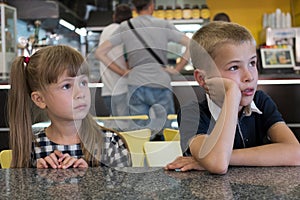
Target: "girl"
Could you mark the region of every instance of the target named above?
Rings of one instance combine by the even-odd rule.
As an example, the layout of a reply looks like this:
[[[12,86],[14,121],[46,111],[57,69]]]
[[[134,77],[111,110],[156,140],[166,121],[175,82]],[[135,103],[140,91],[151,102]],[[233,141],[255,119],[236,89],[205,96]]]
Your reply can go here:
[[[81,54],[73,48],[67,46],[59,45],[42,48],[29,58],[27,57],[17,57],[12,65],[11,72],[11,88],[9,94],[8,104],[10,135],[10,143],[13,155],[11,167],[64,168],[72,167],[77,168],[84,168],[90,166],[97,166],[101,163],[110,166],[130,166],[129,154],[123,142],[115,132],[99,126],[89,112],[91,101],[90,91],[88,87],[88,66]],[[36,110],[44,111],[51,122],[50,126],[44,129],[32,131],[32,124],[35,122],[32,116],[37,114]]]

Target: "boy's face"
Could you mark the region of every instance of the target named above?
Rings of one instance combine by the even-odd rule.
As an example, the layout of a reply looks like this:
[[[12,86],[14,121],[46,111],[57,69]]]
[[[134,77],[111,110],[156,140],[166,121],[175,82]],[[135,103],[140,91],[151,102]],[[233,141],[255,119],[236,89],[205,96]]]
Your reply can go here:
[[[225,44],[219,47],[215,52],[215,56],[214,60],[217,67],[219,71],[221,77],[230,79],[237,83],[241,91],[242,95],[240,106],[245,106],[249,105],[252,101],[257,87],[258,76],[257,67],[257,60],[256,49],[255,45],[254,45],[249,42],[244,43],[239,45],[231,44]]]

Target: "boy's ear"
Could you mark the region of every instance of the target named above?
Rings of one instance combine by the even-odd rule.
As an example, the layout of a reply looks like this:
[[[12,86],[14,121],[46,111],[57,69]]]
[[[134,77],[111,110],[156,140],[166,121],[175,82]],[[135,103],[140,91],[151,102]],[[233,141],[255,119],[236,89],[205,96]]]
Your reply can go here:
[[[36,91],[31,93],[31,98],[32,100],[39,108],[44,109],[46,108],[46,104],[44,100],[44,96],[40,93],[42,92]]]
[[[197,69],[195,70],[194,71],[194,78],[198,83],[202,88],[205,84],[205,72],[203,70]]]

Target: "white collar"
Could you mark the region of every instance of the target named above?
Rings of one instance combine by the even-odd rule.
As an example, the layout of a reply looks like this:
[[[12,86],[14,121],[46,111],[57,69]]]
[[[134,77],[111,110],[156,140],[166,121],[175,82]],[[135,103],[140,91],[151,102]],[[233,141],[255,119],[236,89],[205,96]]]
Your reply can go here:
[[[206,94],[206,96],[208,104],[209,109],[211,113],[211,114],[215,120],[217,120],[221,112],[221,108],[217,105],[210,99],[208,94]],[[254,102],[253,100],[251,103],[251,104],[245,107],[243,113],[244,111],[245,116],[249,116],[253,113],[251,112],[255,112],[259,114],[263,114],[262,113],[257,107]]]

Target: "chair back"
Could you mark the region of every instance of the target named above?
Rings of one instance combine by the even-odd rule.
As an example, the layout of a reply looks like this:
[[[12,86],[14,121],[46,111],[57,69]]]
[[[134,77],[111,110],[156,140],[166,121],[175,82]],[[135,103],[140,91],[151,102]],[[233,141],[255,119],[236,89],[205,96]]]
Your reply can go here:
[[[175,160],[178,156],[182,156],[182,150],[179,141],[161,141],[153,142],[155,141],[151,141],[149,142],[145,142],[144,146],[144,150],[148,166],[151,167],[163,167]]]
[[[180,141],[180,135],[179,130],[175,129],[167,128],[166,127],[163,131],[164,140],[167,141]]]
[[[132,167],[143,167],[144,165],[145,156],[144,153],[143,149],[144,143],[150,140],[151,132],[151,130],[149,129],[139,129],[141,130],[137,130],[122,132],[120,132],[120,134],[124,139],[130,153],[132,162]]]
[[[2,150],[0,153],[0,160],[1,168],[10,168],[12,157],[12,150]]]

